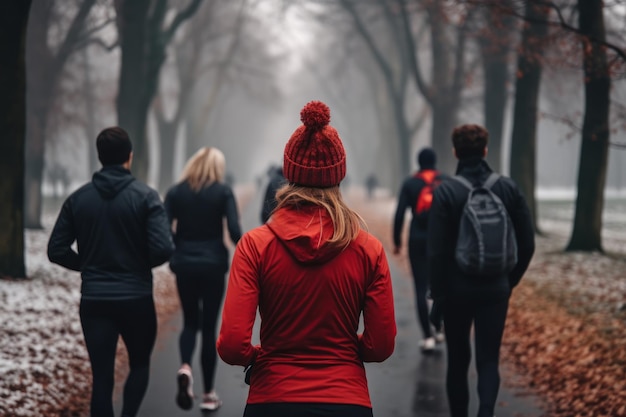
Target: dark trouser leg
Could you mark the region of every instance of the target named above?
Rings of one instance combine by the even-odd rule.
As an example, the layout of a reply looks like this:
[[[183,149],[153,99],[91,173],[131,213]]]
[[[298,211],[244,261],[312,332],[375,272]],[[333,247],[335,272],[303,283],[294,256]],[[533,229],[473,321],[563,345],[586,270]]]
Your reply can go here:
[[[468,413],[469,396],[468,379],[468,371],[471,359],[471,353],[470,334],[473,318],[473,311],[466,307],[460,306],[448,300],[444,314],[444,328],[447,344],[447,362],[448,364],[446,382],[446,386],[451,417],[467,417]]]
[[[107,302],[98,300],[80,300],[80,316],[86,347],[89,355],[92,371],[92,393],[90,406],[91,410],[91,417],[114,417],[112,396],[114,384],[114,372],[116,349],[119,333]]]
[[[225,273],[220,267],[218,271],[213,272],[207,276],[203,277],[202,300],[202,345],[201,362],[203,373],[204,392],[207,393],[214,389],[214,379],[217,361],[216,340],[216,333],[217,321],[225,289]]]
[[[149,383],[150,359],[156,338],[157,326],[156,313],[153,298],[149,297],[124,301],[128,307],[124,309],[124,314],[119,317],[120,323],[121,335],[128,351],[130,371],[124,386],[122,417],[134,417],[137,413],[144,397]]]
[[[427,301],[428,283],[428,266],[425,242],[419,241],[409,240],[409,257],[414,281],[415,295],[416,299],[417,317],[423,332],[424,339],[432,336],[429,318],[429,311]]]
[[[179,338],[179,347],[181,362],[191,365],[192,358],[195,347],[197,333],[200,328],[200,309],[201,289],[200,285],[202,282],[198,277],[178,274],[176,277],[177,287],[183,313],[183,329]]]
[[[500,383],[500,378],[498,369],[500,348],[504,330],[508,307],[508,298],[500,300],[494,301],[477,306],[474,325],[475,331],[476,359],[476,366],[478,377],[479,410],[478,417],[493,417]]]

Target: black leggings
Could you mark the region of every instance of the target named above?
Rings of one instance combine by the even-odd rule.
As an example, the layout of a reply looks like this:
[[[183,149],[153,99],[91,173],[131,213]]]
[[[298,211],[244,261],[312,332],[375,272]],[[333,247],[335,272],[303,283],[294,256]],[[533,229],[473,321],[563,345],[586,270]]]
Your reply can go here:
[[[294,416],[303,417],[373,417],[373,413],[371,408],[357,405],[345,404],[309,403],[264,403],[260,404],[248,404],[246,405],[243,417],[265,417],[269,416],[276,417],[290,417]]]
[[[91,417],[114,417],[112,394],[113,396],[116,351],[119,336],[121,336],[127,349],[130,370],[124,386],[122,417],[135,417],[148,387],[150,358],[156,337],[157,323],[154,301],[152,296],[122,300],[80,300],[80,319],[92,370]]]
[[[416,303],[417,317],[423,333],[423,338],[428,338],[432,337],[431,325],[429,319],[429,310],[427,302],[427,295],[429,284],[428,263],[425,240],[421,240],[409,239],[409,256],[414,282]]]
[[[207,393],[213,390],[215,373],[217,361],[216,340],[216,329],[219,312],[225,289],[225,270],[217,267],[215,271],[192,275],[184,274],[178,274],[176,280],[183,313],[184,325],[179,340],[179,346],[182,363],[191,364],[193,353],[195,348],[197,331],[201,330],[202,334],[201,360],[204,392]]]
[[[476,354],[477,381],[479,401],[479,408],[478,417],[493,416],[500,383],[500,378],[498,369],[500,348],[504,330],[508,307],[508,297],[489,301],[469,300],[460,301],[446,300],[444,317],[448,364],[446,384],[451,417],[467,417],[469,400],[468,373],[471,357],[470,333],[473,323]]]

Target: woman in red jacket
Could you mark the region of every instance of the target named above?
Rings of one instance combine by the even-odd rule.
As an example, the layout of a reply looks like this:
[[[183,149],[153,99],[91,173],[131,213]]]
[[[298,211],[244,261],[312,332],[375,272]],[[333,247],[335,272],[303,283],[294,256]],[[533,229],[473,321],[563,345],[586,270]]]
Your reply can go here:
[[[289,183],[279,190],[276,197],[278,204],[268,223],[245,234],[239,242],[233,258],[217,347],[219,355],[228,364],[250,367],[248,372],[250,388],[244,417],[269,416],[312,416],[372,417],[372,411],[363,362],[382,362],[393,353],[396,331],[391,280],[385,253],[380,242],[362,229],[363,222],[359,215],[347,207],[341,196],[339,184],[346,174],[345,152],[336,130],[329,125],[330,109],[323,103],[314,101],[307,104],[301,112],[302,125],[293,134],[284,149],[284,176]],[[257,306],[261,314],[260,345],[252,346],[251,337]],[[359,318],[363,314],[364,333],[358,334]]]

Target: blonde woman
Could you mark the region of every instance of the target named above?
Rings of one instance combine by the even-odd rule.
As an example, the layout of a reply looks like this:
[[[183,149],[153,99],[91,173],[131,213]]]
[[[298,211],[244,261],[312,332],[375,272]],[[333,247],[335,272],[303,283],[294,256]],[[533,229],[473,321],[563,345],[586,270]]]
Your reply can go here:
[[[214,379],[217,360],[216,347],[216,323],[225,288],[225,275],[228,269],[229,255],[223,239],[223,220],[226,219],[230,239],[236,244],[241,236],[241,231],[235,197],[231,188],[223,182],[225,171],[225,157],[219,149],[206,147],[196,152],[188,161],[183,171],[180,182],[169,190],[165,199],[165,206],[170,222],[175,227],[174,238],[176,250],[170,261],[170,268],[175,273],[178,291],[183,313],[184,326],[179,339],[181,364],[177,377],[178,384],[177,403],[182,409],[188,410],[193,406],[192,373],[191,364],[196,342],[196,335],[200,331],[202,335],[201,360],[204,392],[200,408],[204,410],[216,410],[222,404],[214,389]]]
[[[362,229],[362,219],[343,202],[339,186],[346,173],[345,151],[336,130],[329,125],[330,111],[324,103],[315,101],[306,105],[300,114],[303,124],[293,134],[285,147],[283,172],[288,184],[278,190],[276,207],[268,223],[245,234],[234,254],[217,346],[220,355],[226,363],[248,367],[247,377],[250,387],[244,417],[319,417],[372,417],[372,410],[363,362],[380,362],[389,357],[394,349],[396,330],[391,281],[385,253],[380,242]],[[251,345],[251,334],[258,306],[261,316],[260,345]],[[363,313],[364,333],[358,333],[359,320]]]

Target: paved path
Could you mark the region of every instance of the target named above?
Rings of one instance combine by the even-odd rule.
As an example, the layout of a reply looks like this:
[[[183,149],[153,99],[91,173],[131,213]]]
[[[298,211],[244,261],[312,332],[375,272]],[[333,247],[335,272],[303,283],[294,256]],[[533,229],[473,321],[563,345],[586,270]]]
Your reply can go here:
[[[421,354],[416,344],[420,338],[415,315],[412,282],[394,262],[393,258],[389,257],[393,280],[398,331],[395,353],[384,363],[366,365],[368,379],[375,417],[444,417],[448,415],[445,391],[445,344],[439,345],[435,353],[427,356]],[[174,400],[176,387],[175,378],[179,363],[177,340],[182,321],[178,314],[165,326],[167,330],[161,332],[153,357],[150,385],[138,417],[157,417],[202,416],[196,404],[191,411],[183,411],[177,408]],[[244,383],[242,368],[230,366],[220,361],[217,368],[216,388],[225,405],[218,410],[204,415],[218,417],[240,417],[243,413],[248,389]],[[532,396],[516,397],[512,391],[503,387],[500,393],[496,416],[503,417],[539,416],[541,412]],[[245,230],[258,226],[260,195],[252,200],[244,212],[242,222]],[[470,416],[475,415],[477,409],[475,381],[475,373],[472,366],[470,377],[471,391]],[[196,395],[200,393],[201,387],[200,375],[198,373],[195,384]],[[195,370],[200,369],[196,354]],[[503,375],[503,380],[511,376]]]

